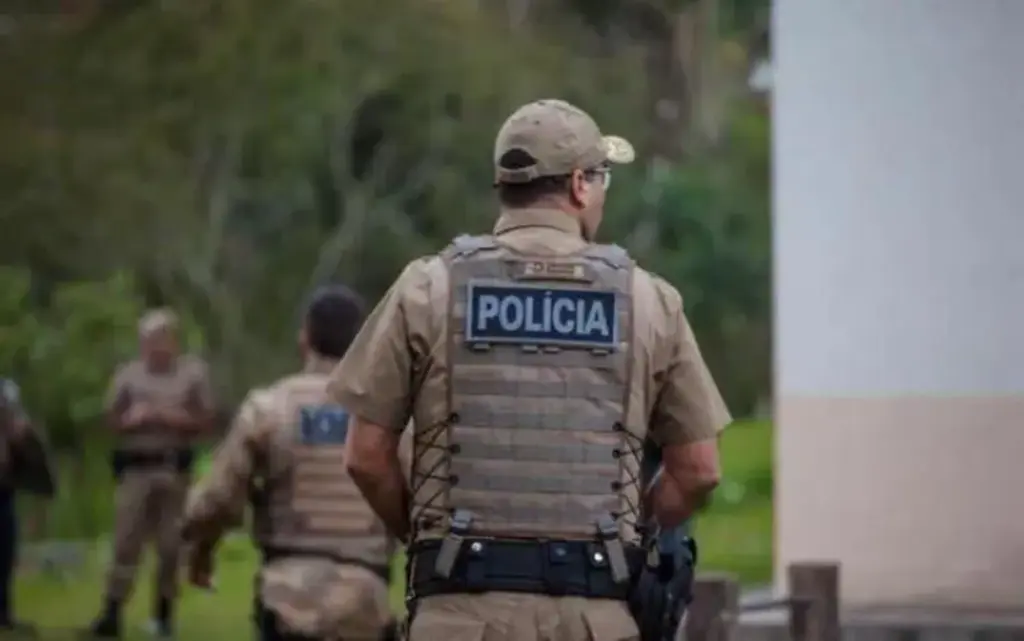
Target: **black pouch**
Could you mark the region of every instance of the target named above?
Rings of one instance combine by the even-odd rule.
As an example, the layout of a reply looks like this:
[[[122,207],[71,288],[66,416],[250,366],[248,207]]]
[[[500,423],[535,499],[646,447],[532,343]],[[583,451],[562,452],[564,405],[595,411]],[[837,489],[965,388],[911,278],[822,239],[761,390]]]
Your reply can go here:
[[[118,483],[122,478],[127,465],[127,453],[122,450],[114,450],[111,455],[110,461],[113,477]]]
[[[181,449],[176,451],[175,456],[175,468],[180,473],[190,473],[193,467],[195,457],[194,455],[194,451],[190,449]]]

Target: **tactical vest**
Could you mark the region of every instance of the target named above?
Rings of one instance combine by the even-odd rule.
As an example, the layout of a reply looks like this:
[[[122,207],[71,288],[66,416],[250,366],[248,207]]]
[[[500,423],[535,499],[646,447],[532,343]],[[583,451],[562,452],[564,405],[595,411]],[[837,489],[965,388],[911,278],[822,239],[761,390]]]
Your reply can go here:
[[[284,380],[274,394],[271,412],[274,425],[284,426],[275,432],[260,474],[264,476],[263,500],[256,507],[254,517],[255,539],[266,549],[275,549],[290,553],[310,553],[377,566],[388,563],[387,537],[385,527],[372,511],[345,470],[344,457],[344,439],[347,434],[348,418],[344,410],[328,403],[326,392],[328,378],[325,374],[305,373]]]
[[[599,522],[611,523],[617,532],[621,523],[635,524],[638,499],[636,475],[640,443],[626,426],[631,384],[631,348],[633,340],[632,295],[633,262],[623,249],[613,246],[591,245],[575,255],[523,255],[489,237],[460,237],[441,255],[448,269],[447,360],[449,418],[442,425],[418,431],[414,445],[412,522],[420,539],[433,538],[455,528],[476,535],[504,537],[592,539]]]

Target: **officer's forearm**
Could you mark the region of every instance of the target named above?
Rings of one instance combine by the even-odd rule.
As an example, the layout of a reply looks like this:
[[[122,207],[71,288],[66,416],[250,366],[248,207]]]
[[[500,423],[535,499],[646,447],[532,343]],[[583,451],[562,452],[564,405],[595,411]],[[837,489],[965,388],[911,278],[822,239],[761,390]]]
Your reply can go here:
[[[369,505],[383,522],[393,536],[402,541],[406,541],[411,529],[408,516],[408,495],[400,465],[396,457],[393,464],[377,468],[358,465],[348,465],[348,472]]]
[[[667,528],[676,527],[691,517],[706,504],[718,482],[717,477],[689,478],[680,484],[672,475],[661,473],[650,489],[646,498],[648,502],[647,506],[661,526]]]
[[[189,410],[181,408],[177,408],[172,410],[168,410],[161,413],[161,421],[169,428],[177,430],[192,432],[202,432],[206,430],[210,422],[206,413]]]
[[[196,509],[185,515],[182,523],[181,536],[184,541],[197,547],[211,550],[215,548],[217,544],[229,528],[230,523],[229,514],[207,512],[201,513]]]

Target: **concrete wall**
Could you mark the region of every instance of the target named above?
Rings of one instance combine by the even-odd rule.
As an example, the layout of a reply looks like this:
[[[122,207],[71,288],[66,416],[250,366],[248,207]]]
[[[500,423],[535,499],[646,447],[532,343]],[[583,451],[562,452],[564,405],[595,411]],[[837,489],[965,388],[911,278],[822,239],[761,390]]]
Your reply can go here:
[[[775,184],[777,487],[777,577],[787,562],[803,559],[839,559],[843,564],[843,599],[852,604],[893,603],[1024,606],[1024,0],[775,0]]]

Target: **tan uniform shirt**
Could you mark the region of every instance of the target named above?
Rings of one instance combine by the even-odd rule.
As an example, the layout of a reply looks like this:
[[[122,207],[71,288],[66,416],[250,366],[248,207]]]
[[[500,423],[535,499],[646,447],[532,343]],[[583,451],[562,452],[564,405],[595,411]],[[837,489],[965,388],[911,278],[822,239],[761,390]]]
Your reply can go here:
[[[434,425],[448,417],[445,389],[447,370],[444,345],[448,294],[446,268],[439,257],[429,257],[409,264],[370,316],[333,376],[330,391],[335,400],[362,419],[400,431],[406,427],[410,408],[417,427]],[[634,379],[642,387],[643,404],[636,404],[636,411],[642,411],[651,436],[660,444],[683,444],[713,438],[732,420],[706,366],[685,315],[679,292],[664,280],[638,267],[634,273]],[[493,231],[500,241],[519,251],[564,255],[580,250],[586,241],[580,236],[578,222],[559,212],[546,210],[525,210],[504,214]]]
[[[183,355],[169,372],[151,372],[141,360],[130,361],[118,368],[108,388],[105,403],[106,412],[121,413],[135,402],[143,402],[158,407],[183,407],[197,410],[210,415],[216,410],[207,365],[202,359],[191,355]],[[148,451],[191,446],[197,436],[170,429],[164,425],[152,424],[118,434],[122,447],[136,451]]]

